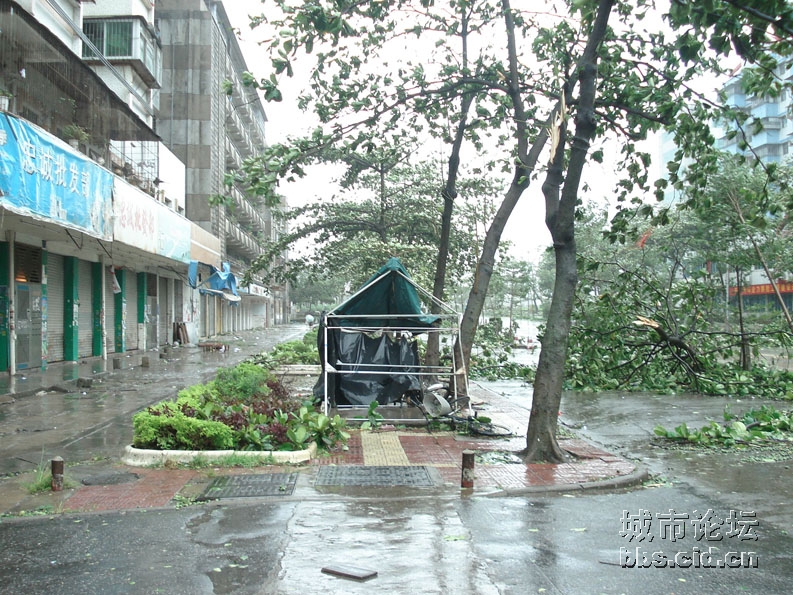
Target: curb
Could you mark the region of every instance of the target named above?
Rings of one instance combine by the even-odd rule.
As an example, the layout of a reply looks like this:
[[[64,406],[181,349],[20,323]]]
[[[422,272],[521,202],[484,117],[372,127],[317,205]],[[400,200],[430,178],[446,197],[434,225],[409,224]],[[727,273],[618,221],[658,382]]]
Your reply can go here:
[[[589,493],[602,490],[606,491],[637,486],[649,478],[649,472],[644,467],[638,466],[629,474],[590,482],[561,485],[529,486],[521,488],[508,488],[489,494],[482,494],[488,497],[508,497],[528,495],[576,492],[585,492]]]
[[[199,458],[211,461],[229,457],[256,458],[272,458],[276,464],[294,464],[306,462],[316,455],[317,445],[312,443],[308,449],[297,451],[245,451],[225,450],[201,451],[140,449],[127,445],[125,451],[119,462],[129,466],[142,467],[160,465],[168,463],[189,463]]]

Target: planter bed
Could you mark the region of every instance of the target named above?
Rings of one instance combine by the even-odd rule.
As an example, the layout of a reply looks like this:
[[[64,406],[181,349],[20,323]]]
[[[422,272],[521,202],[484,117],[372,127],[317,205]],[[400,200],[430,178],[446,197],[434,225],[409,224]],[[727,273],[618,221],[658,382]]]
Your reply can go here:
[[[223,450],[200,451],[174,450],[139,449],[131,446],[127,446],[121,460],[122,463],[131,466],[144,466],[161,465],[167,462],[178,463],[189,463],[198,458],[206,460],[222,459],[230,456],[241,457],[272,457],[276,464],[293,464],[306,462],[316,455],[317,445],[312,443],[308,449],[296,451],[245,451]]]

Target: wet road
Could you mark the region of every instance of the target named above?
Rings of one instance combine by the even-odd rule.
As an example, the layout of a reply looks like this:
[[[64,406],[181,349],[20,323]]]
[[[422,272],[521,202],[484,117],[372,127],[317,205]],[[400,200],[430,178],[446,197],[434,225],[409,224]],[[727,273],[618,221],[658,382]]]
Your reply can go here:
[[[670,430],[683,423],[698,430],[712,419],[722,423],[725,406],[738,415],[763,403],[785,409],[789,403],[767,401],[686,395],[664,396],[640,394],[602,393],[598,394],[570,394],[562,401],[563,419],[576,428],[576,432],[610,451],[641,462],[661,481],[690,486],[691,490],[714,495],[725,507],[756,511],[765,524],[776,524],[781,529],[789,528],[793,515],[789,508],[790,496],[793,492],[793,460],[774,460],[772,453],[764,454],[762,450],[740,450],[724,451],[701,448],[675,448],[655,437],[652,429],[659,424]]]
[[[684,534],[669,532],[664,540],[654,523],[646,527],[646,539],[638,541],[639,527],[623,521],[625,510],[639,518],[643,510],[692,517],[713,507],[723,519],[730,511],[719,509],[720,501],[687,486],[668,485],[625,493],[578,496],[491,498],[451,495],[429,498],[414,490],[399,497],[357,499],[334,496],[313,499],[260,501],[121,514],[71,515],[43,518],[3,520],[0,524],[0,592],[56,592],[66,594],[117,593],[255,593],[284,595],[381,593],[448,594],[586,594],[787,593],[793,574],[789,553],[793,544],[791,537],[762,522],[753,531],[759,539],[728,538],[725,526],[719,542],[696,537],[694,524],[685,524]],[[324,574],[321,569],[330,564],[353,565],[378,572],[378,576],[363,583]],[[757,568],[709,568],[704,566],[741,558],[727,556],[728,551],[743,554],[746,563],[757,563]],[[662,567],[662,561],[686,563],[688,568]]]

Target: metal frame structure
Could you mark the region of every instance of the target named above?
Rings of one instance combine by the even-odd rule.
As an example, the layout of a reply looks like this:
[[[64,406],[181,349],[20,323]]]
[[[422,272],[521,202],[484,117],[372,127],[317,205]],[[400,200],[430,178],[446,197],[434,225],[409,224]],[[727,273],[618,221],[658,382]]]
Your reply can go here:
[[[324,352],[323,356],[324,414],[329,414],[328,378],[330,374],[345,375],[345,374],[394,375],[393,369],[403,367],[406,374],[423,378],[448,376],[450,390],[455,395],[461,393],[458,389],[463,388],[463,393],[468,395],[468,378],[464,363],[453,348],[459,336],[462,315],[447,304],[435,297],[399,271],[395,271],[415,288],[419,293],[431,303],[437,304],[443,312],[439,314],[425,314],[437,318],[437,326],[428,327],[406,324],[402,326],[345,326],[341,320],[381,318],[415,320],[418,314],[378,314],[340,315],[334,313],[341,307],[374,285],[387,277],[389,273],[385,273],[360,289],[354,294],[326,314],[323,340]],[[413,336],[435,333],[448,335],[451,346],[451,364],[434,366],[420,365],[419,371],[415,371],[415,366],[389,364],[390,371],[377,371],[381,364],[362,364],[355,362],[328,362],[328,333],[329,329],[337,329],[343,332],[368,333],[392,333],[396,334],[409,333]],[[340,364],[350,364],[369,369],[355,371],[339,370]],[[393,418],[383,417],[386,422],[402,422],[415,421],[414,418]],[[336,409],[359,409],[363,411],[365,407],[353,405],[336,405]],[[465,386],[460,386],[460,377]],[[421,383],[423,392],[425,383]]]

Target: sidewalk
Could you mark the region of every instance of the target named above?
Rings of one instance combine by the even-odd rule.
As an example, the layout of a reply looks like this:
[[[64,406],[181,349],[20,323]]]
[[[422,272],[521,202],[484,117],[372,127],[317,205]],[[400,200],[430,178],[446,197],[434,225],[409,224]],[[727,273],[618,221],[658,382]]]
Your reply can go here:
[[[263,338],[242,333],[223,356],[198,349],[181,351],[179,364],[166,358],[145,369],[138,364],[98,372],[99,376],[86,372],[91,363],[50,366],[46,373],[35,372],[17,379],[14,387],[0,385],[0,438],[13,447],[20,436],[26,440],[27,467],[15,474],[0,475],[0,515],[19,515],[157,508],[191,501],[205,488],[211,477],[222,475],[297,473],[295,492],[281,497],[314,498],[329,492],[315,485],[320,468],[330,466],[425,467],[435,479],[433,488],[406,488],[412,492],[451,495],[460,494],[463,450],[476,451],[474,487],[463,492],[481,495],[511,495],[597,488],[605,489],[638,484],[647,474],[631,461],[615,456],[576,438],[562,439],[559,444],[574,456],[564,464],[524,463],[512,454],[524,447],[529,410],[480,385],[472,384],[471,395],[486,416],[516,432],[512,439],[476,438],[449,432],[429,432],[424,428],[384,427],[375,432],[352,430],[347,451],[318,456],[305,466],[271,466],[252,469],[208,469],[204,470],[128,467],[120,463],[120,453],[129,440],[123,432],[109,430],[113,423],[130,425],[131,413],[115,417],[115,422],[92,415],[96,400],[85,394],[69,402],[77,378],[91,377],[100,382],[106,399],[119,398],[116,406],[132,412],[158,399],[157,391],[173,390],[172,385],[204,381],[200,376],[212,376],[218,367],[233,365],[248,355],[262,350]],[[37,478],[31,459],[46,461],[71,447],[75,451],[65,457],[67,489],[30,496],[24,486]],[[37,417],[32,426],[56,422],[65,435],[53,437],[54,430],[21,432],[33,411]],[[279,342],[304,330],[300,326],[281,329],[267,338],[267,342]],[[330,488],[330,492],[350,496],[371,494],[372,488]],[[80,443],[113,442],[97,450]],[[55,385],[69,392],[49,391]],[[101,434],[99,441],[84,438]]]

